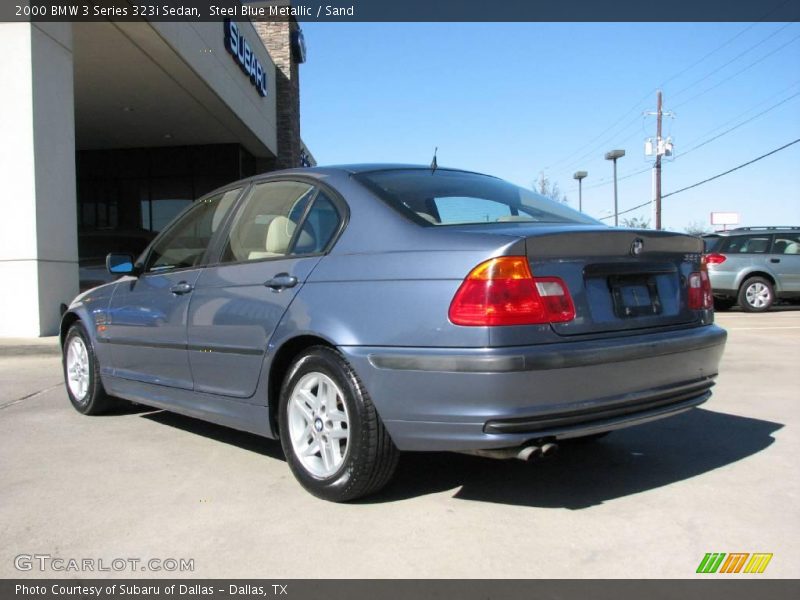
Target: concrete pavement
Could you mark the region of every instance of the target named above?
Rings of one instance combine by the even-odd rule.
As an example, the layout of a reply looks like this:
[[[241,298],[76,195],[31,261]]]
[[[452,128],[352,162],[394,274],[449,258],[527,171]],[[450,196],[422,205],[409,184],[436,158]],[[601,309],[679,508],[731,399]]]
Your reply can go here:
[[[783,310],[759,316],[735,312],[718,314],[718,322],[729,330],[729,342],[713,399],[701,408],[668,420],[620,431],[599,442],[564,444],[558,456],[540,463],[502,462],[454,454],[403,455],[395,481],[380,495],[357,504],[337,505],[317,500],[302,490],[288,471],[278,443],[168,413],[134,408],[112,416],[82,417],[70,407],[61,380],[60,359],[52,354],[0,355],[0,540],[0,577],[78,577],[74,572],[20,572],[14,568],[14,556],[37,553],[70,559],[159,558],[194,559],[194,571],[181,573],[141,572],[142,576],[247,577],[339,577],[506,578],[645,577],[692,578],[705,552],[772,552],[774,556],[763,577],[800,577],[800,480],[796,464],[800,453],[800,404],[797,400],[800,310]],[[84,576],[130,576],[138,573],[112,571]]]

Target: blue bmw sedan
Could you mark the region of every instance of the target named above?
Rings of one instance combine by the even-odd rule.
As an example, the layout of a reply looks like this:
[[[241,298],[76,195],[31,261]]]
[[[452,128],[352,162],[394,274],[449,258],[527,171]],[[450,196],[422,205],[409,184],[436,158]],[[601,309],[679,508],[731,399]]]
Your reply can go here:
[[[593,436],[681,413],[709,399],[727,334],[713,323],[712,295],[699,238],[668,232],[609,228],[579,212],[494,177],[457,170],[397,165],[361,165],[276,172],[233,183],[200,199],[174,220],[139,257],[110,253],[106,267],[121,278],[79,295],[67,309],[60,328],[69,401],[81,414],[100,414],[125,399],[280,440],[289,466],[300,483],[315,496],[344,502],[376,492],[392,478],[400,451],[450,451],[527,459],[548,453],[563,439]]]

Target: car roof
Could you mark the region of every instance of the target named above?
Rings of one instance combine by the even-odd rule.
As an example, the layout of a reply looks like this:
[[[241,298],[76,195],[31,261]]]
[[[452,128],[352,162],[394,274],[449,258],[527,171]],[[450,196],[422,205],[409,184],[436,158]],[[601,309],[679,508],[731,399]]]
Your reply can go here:
[[[378,171],[399,170],[431,170],[431,165],[396,163],[356,163],[354,164],[347,164],[288,169],[263,173],[255,176],[257,178],[285,174],[317,174],[321,175],[336,174],[346,174],[351,175]],[[435,171],[459,172],[497,178],[493,176],[469,170],[438,166]]]
[[[712,237],[757,234],[769,234],[775,232],[800,231],[800,227],[796,226],[760,226],[758,227],[742,227],[724,231],[719,231],[702,235],[703,238]]]

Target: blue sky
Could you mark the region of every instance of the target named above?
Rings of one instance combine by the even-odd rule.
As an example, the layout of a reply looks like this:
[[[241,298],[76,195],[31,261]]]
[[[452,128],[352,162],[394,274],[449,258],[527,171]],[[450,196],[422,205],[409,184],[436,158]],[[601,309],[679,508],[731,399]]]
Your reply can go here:
[[[676,112],[675,119],[665,119],[665,134],[674,137],[675,161],[663,163],[664,194],[720,173],[800,137],[800,94],[800,68],[800,24],[772,23],[605,24],[595,23],[429,23],[417,24],[369,23],[304,23],[309,61],[301,67],[302,136],[320,164],[359,162],[405,162],[429,164],[435,146],[439,146],[439,164],[490,173],[529,188],[542,170],[566,192],[571,206],[577,207],[578,194],[571,174],[585,169],[583,210],[594,217],[606,216],[613,205],[610,163],[602,158],[606,149],[625,148],[628,154],[617,163],[620,177],[649,167],[644,155],[644,138],[655,135],[655,119],[642,117],[641,112],[655,109],[655,88],[663,83],[664,109]],[[694,221],[709,226],[710,211],[739,211],[742,225],[800,224],[800,144],[720,179],[664,200],[664,228],[681,230]],[[619,181],[620,211],[651,199],[650,171]],[[788,98],[782,105],[687,155],[681,153]],[[646,208],[624,215],[650,218]]]

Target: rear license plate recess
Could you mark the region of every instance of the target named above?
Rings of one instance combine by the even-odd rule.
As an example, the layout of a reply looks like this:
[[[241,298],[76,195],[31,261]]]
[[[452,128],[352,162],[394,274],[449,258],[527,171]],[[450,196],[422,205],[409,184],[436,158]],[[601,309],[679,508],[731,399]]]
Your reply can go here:
[[[618,318],[631,318],[658,315],[662,313],[662,306],[659,296],[655,276],[642,274],[630,275],[612,275],[608,277],[608,286],[613,299],[614,311]]]

